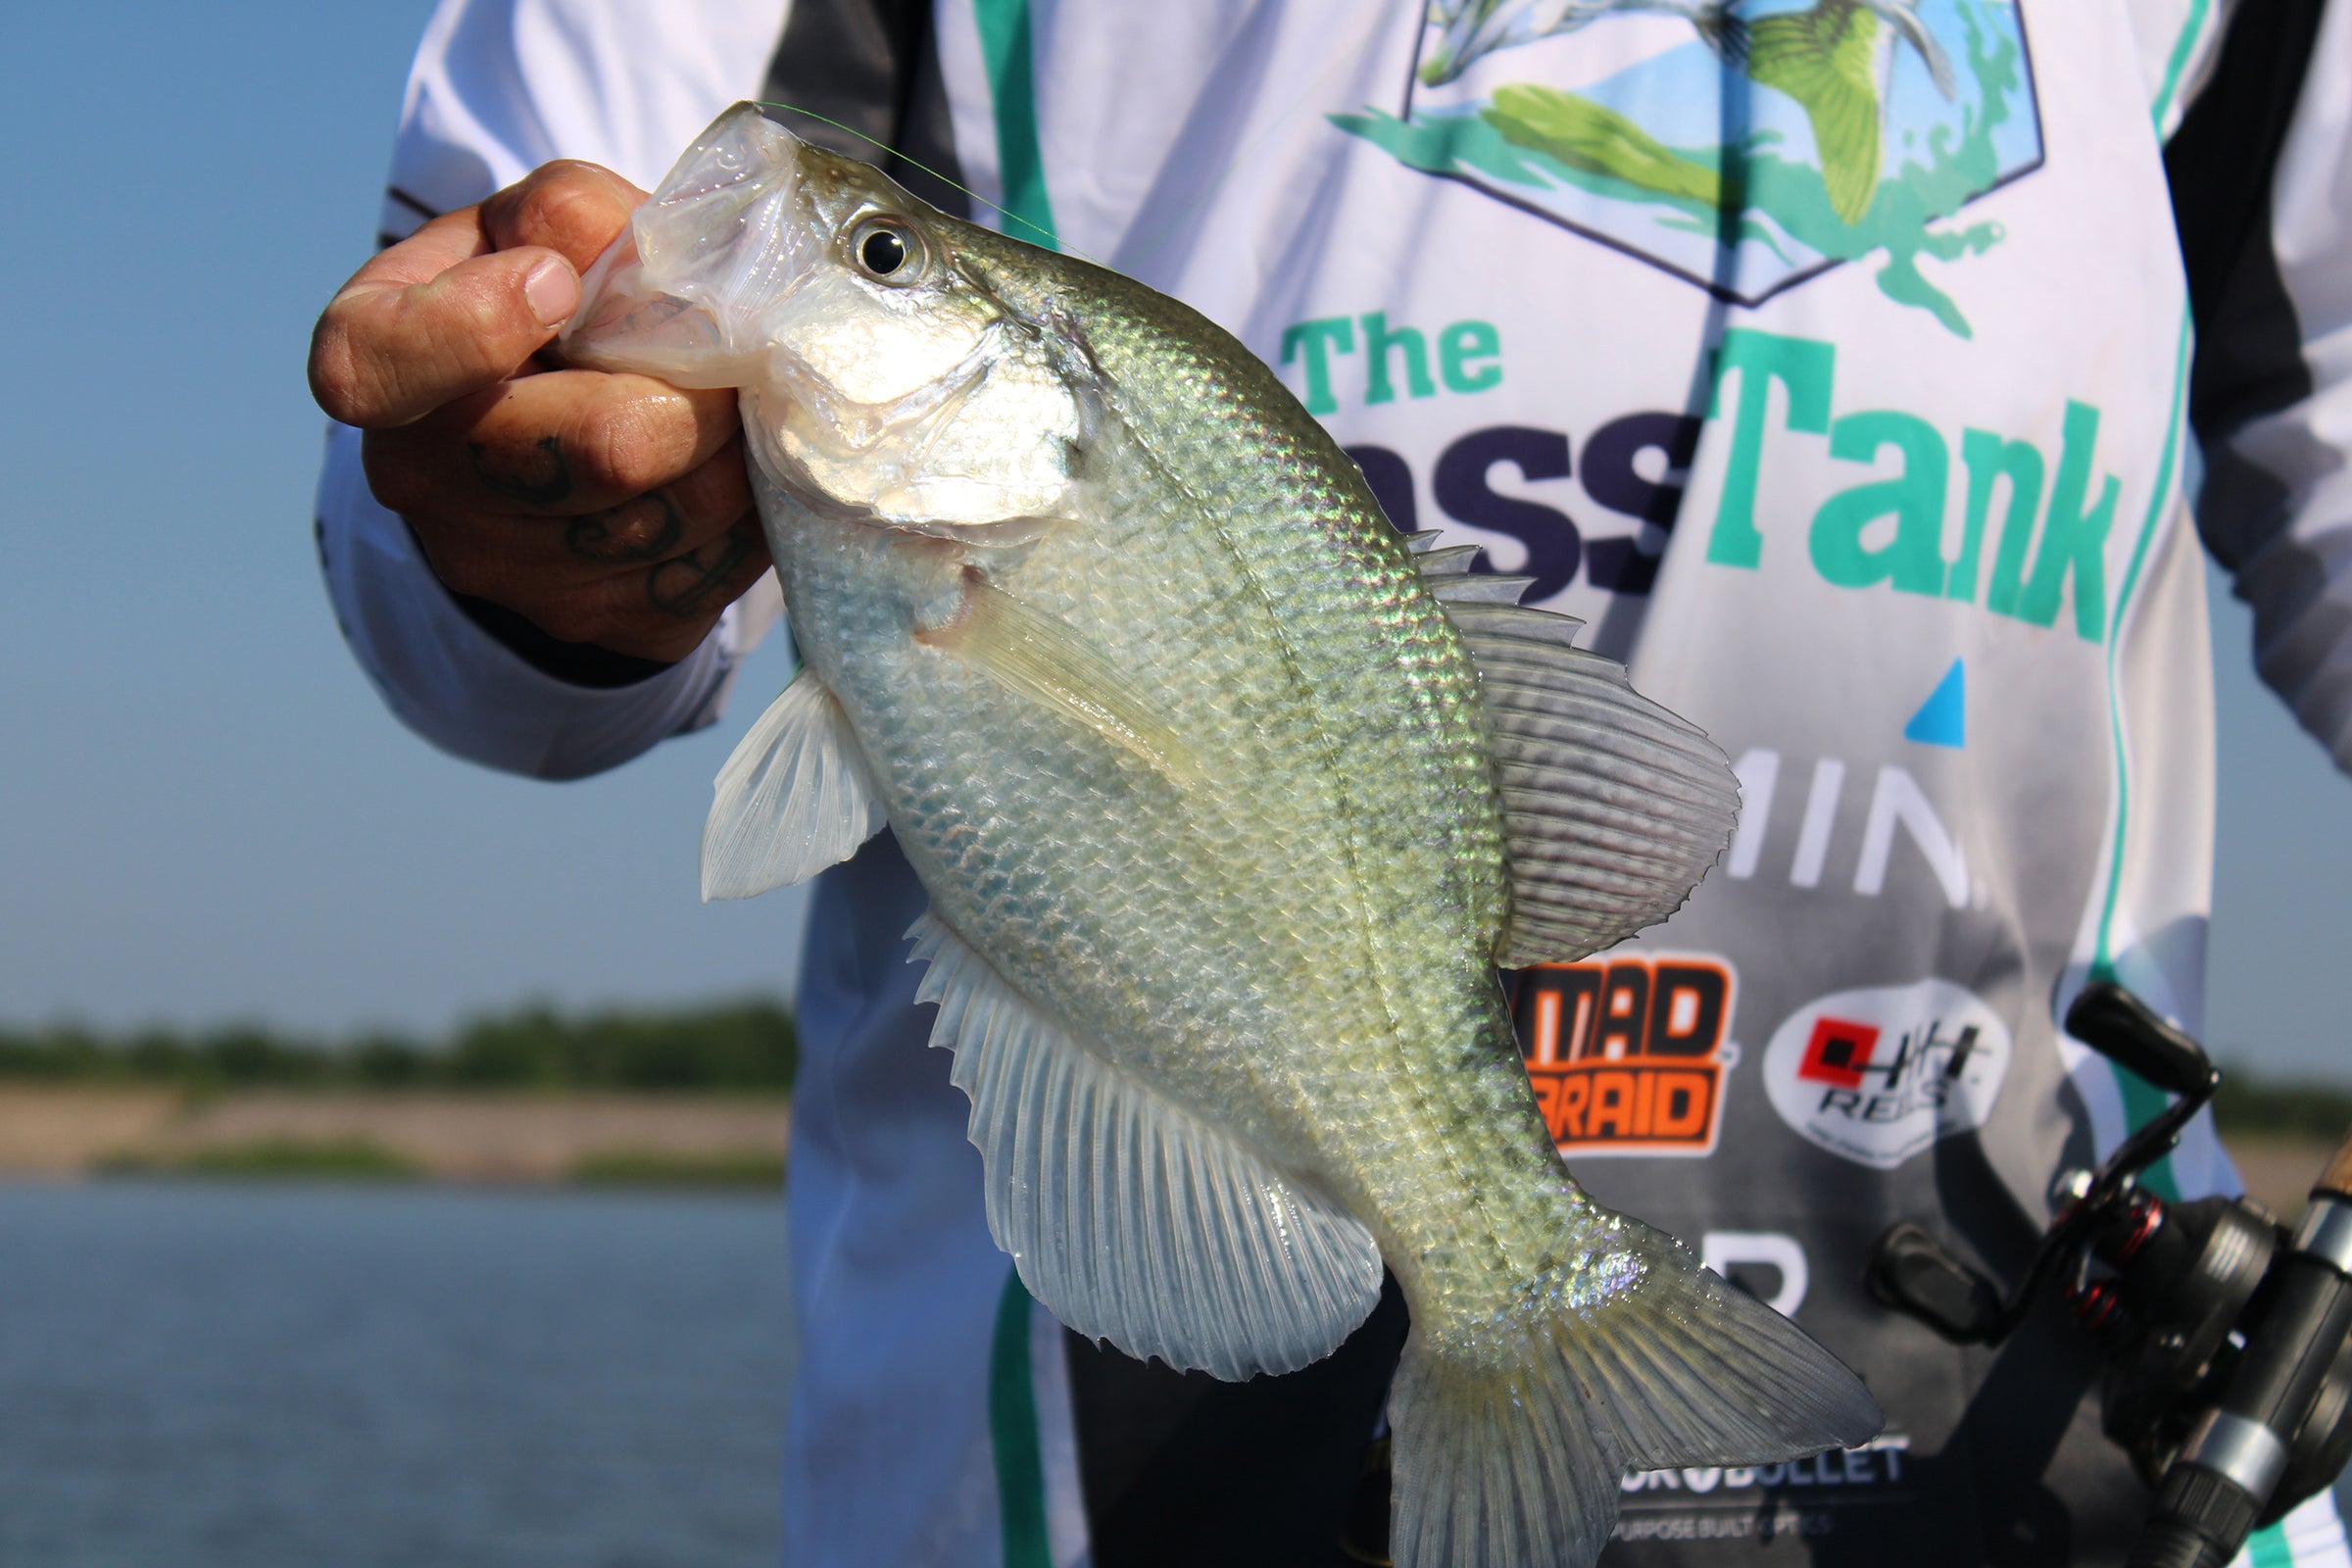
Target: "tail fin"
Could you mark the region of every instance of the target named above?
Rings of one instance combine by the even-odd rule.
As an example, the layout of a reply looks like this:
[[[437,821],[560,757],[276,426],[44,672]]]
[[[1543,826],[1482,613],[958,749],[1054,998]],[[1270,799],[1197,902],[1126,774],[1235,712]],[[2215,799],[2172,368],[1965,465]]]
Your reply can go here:
[[[1613,1216],[1588,1227],[1575,1251],[1588,1261],[1550,1271],[1476,1338],[1456,1343],[1412,1332],[1391,1397],[1394,1475],[1392,1560],[1403,1568],[1589,1568],[1611,1533],[1625,1470],[1773,1462],[1866,1441],[1878,1432],[1884,1416],[1855,1375],[1790,1322],[1705,1269],[1671,1236]]]

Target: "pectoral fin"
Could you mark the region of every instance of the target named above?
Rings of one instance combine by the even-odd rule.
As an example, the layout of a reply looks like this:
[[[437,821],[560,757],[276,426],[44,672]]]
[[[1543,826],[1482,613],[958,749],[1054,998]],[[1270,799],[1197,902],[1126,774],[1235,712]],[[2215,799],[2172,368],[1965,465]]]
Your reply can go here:
[[[962,610],[954,619],[939,628],[917,632],[917,639],[970,664],[1012,692],[1079,723],[1182,786],[1195,776],[1183,743],[1157,715],[1152,700],[1112,666],[1072,628],[999,588],[976,569],[966,569]]]
[[[837,700],[812,672],[805,668],[741,741],[715,779],[713,805],[706,825],[700,858],[705,901],[745,898],[801,881],[847,858],[884,825],[885,815],[863,754]]]

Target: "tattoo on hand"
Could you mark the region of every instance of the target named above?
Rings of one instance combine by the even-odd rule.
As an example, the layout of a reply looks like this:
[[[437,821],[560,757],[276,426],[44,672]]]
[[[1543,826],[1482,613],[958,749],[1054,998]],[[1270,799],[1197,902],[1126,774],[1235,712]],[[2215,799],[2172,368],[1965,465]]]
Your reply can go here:
[[[527,464],[529,471],[494,471],[507,466],[490,463],[488,449],[480,443],[467,442],[470,463],[477,479],[494,494],[534,506],[552,505],[568,498],[576,487],[558,436],[540,437],[533,448],[542,461]]]
[[[666,491],[657,490],[606,511],[587,514],[572,519],[565,529],[565,544],[572,554],[599,564],[629,564],[658,561],[674,549],[683,532],[684,518]]]
[[[729,586],[757,547],[760,536],[756,524],[746,521],[715,541],[653,567],[647,577],[648,599],[655,609],[686,620],[707,612],[711,599]]]

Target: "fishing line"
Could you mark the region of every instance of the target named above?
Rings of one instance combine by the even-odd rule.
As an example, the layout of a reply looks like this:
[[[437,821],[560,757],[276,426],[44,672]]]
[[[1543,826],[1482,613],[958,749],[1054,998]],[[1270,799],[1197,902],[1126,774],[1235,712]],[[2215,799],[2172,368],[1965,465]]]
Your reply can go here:
[[[1076,256],[1112,271],[1108,265],[1061,240],[1058,235],[906,154],[902,150],[867,133],[822,114],[787,102],[772,100],[750,100],[760,107],[777,108],[834,127],[866,142],[889,157],[918,171],[1040,236],[1043,248]]]
[[[1133,247],[1122,246],[1132,263],[1140,265],[1165,246],[1181,224],[1207,204],[1239,165],[1262,148],[1312,98],[1318,97],[1334,75],[1371,51],[1390,24],[1390,17],[1375,7],[1373,24],[1356,46],[1338,55],[1249,141],[1230,155],[1190,201],[1170,215]],[[1066,239],[940,172],[886,142],[822,114],[783,101],[752,100],[764,107],[779,108],[841,130],[930,176],[1036,235],[1046,248],[1061,251],[1117,272],[1124,270],[1069,244]]]

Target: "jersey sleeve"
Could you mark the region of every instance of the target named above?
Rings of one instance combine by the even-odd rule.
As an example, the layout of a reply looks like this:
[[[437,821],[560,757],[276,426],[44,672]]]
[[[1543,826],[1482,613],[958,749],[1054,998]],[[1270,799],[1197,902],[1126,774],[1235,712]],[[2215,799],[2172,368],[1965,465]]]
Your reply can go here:
[[[2198,340],[2189,413],[2206,460],[2197,519],[2206,544],[2254,612],[2256,668],[2341,767],[2352,772],[2352,75],[2312,64],[2352,58],[2352,0],[2277,0],[2234,9],[2216,66],[2166,150]]]
[[[730,102],[759,93],[783,19],[780,0],[708,0],[655,7],[611,0],[443,0],[428,24],[407,84],[376,238],[379,246],[397,242],[434,216],[475,203],[550,159],[578,158],[605,165],[649,189],[694,135]],[[439,747],[489,766],[541,777],[569,778],[603,770],[718,717],[737,663],[774,619],[779,601],[770,576],[727,612],[703,645],[676,665],[582,672],[501,639],[434,578],[403,520],[373,500],[361,469],[359,431],[330,425],[316,508],[318,538],[328,593],[348,644],[398,718]]]

